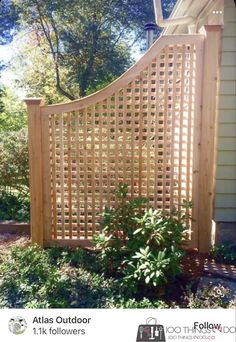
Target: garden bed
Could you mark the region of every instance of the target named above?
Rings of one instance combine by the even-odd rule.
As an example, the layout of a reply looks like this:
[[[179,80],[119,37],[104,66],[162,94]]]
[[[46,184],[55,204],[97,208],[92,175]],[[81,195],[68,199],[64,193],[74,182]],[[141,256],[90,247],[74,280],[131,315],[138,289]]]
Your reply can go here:
[[[1,260],[0,273],[1,277],[0,288],[1,297],[0,302],[0,307],[29,308],[135,308],[169,308],[178,307],[182,308],[227,307],[235,307],[235,301],[227,297],[227,290],[219,284],[218,288],[214,281],[213,287],[209,285],[208,292],[205,279],[204,289],[198,289],[199,280],[207,276],[206,267],[209,263],[208,256],[196,253],[188,253],[182,260],[183,273],[178,276],[174,282],[158,287],[155,291],[147,293],[144,289],[139,288],[139,292],[131,296],[127,294],[127,289],[122,287],[121,279],[104,274],[98,259],[97,253],[79,248],[50,248],[44,249],[34,246],[30,246],[29,236],[25,234],[0,234],[0,254]],[[225,293],[225,300],[214,291],[217,287],[217,292]],[[14,277],[17,272],[18,278]]]
[[[0,256],[10,252],[11,248],[18,246],[19,247],[25,247],[29,245],[30,245],[30,238],[29,234],[23,233],[17,233],[17,234],[9,232],[1,232],[0,230]]]
[[[6,220],[4,221],[0,221],[0,234],[7,233],[24,233],[29,235],[30,233],[30,224],[28,223],[15,221],[13,220]]]

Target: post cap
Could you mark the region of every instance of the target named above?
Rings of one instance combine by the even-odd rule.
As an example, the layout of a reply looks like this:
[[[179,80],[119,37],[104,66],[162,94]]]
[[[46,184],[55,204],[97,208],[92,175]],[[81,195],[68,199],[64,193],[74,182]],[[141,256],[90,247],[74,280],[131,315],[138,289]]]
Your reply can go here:
[[[206,32],[217,31],[221,31],[223,26],[221,25],[204,25],[204,28]]]
[[[149,22],[145,24],[145,30],[147,31],[151,30],[155,30],[157,27],[157,25],[156,24],[152,22]]]
[[[24,102],[28,105],[43,105],[44,101],[43,102],[43,98],[26,98],[25,100],[24,98]]]

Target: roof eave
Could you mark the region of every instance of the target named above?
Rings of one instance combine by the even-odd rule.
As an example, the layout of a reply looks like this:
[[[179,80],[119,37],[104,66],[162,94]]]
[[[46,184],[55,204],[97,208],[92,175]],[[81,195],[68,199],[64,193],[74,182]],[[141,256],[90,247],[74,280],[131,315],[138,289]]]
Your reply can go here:
[[[212,2],[212,0],[200,1],[198,2],[198,6],[196,9],[196,2],[193,0],[185,1],[187,0],[178,0],[175,5],[169,18],[176,18],[180,16],[184,16],[189,15],[197,17],[203,10],[208,4]],[[163,29],[162,34],[162,35],[167,34],[172,34],[179,25],[175,25],[177,26],[170,26]]]

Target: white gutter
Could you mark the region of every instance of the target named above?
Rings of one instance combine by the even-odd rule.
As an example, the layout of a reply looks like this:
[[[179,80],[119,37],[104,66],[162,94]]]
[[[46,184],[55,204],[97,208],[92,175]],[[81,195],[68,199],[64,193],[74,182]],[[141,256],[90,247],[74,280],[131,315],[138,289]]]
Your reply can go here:
[[[180,17],[176,18],[167,19],[163,19],[163,15],[161,3],[161,0],[153,0],[155,14],[156,24],[160,27],[165,27],[177,25],[185,25],[183,24],[189,25],[193,23],[194,19],[193,17],[189,16]]]

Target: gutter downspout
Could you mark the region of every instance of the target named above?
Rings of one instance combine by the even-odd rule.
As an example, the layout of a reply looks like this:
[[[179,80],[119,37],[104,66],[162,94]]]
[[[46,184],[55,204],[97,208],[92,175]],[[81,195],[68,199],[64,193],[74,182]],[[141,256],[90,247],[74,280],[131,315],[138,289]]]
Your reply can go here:
[[[156,24],[160,27],[165,27],[177,25],[185,25],[183,24],[189,25],[193,23],[194,19],[194,18],[190,16],[186,16],[177,18],[163,19],[163,13],[161,4],[161,0],[153,0],[155,14]]]

